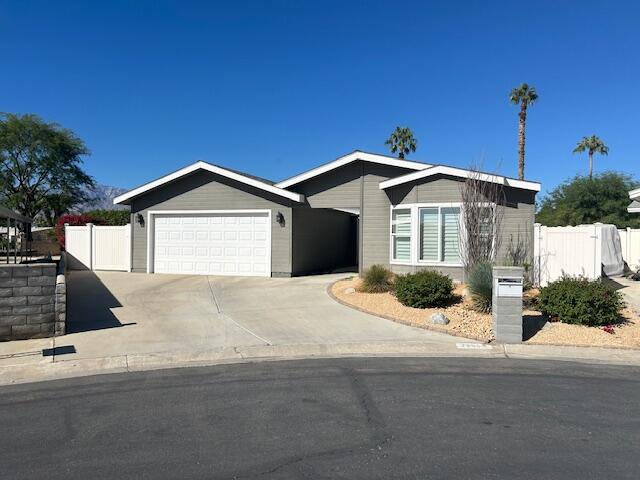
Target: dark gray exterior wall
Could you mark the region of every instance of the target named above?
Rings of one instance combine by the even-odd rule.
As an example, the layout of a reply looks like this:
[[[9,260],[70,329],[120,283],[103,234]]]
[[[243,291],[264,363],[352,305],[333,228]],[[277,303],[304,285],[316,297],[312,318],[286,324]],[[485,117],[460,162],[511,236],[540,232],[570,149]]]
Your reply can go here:
[[[292,212],[293,218],[292,245],[292,270],[294,275],[329,272],[339,268],[351,267],[357,264],[357,216],[347,213],[329,209],[301,208],[294,208]]]
[[[272,276],[290,276],[292,272],[292,211],[291,206],[295,203],[287,199],[206,171],[199,171],[144,194],[132,200],[131,206],[132,244],[132,271],[137,272],[147,272],[147,211],[152,210],[222,210],[245,209],[271,209],[272,235],[271,249]],[[275,221],[278,211],[282,213],[285,221],[283,227]],[[138,213],[143,215],[145,223],[143,227],[135,221]]]

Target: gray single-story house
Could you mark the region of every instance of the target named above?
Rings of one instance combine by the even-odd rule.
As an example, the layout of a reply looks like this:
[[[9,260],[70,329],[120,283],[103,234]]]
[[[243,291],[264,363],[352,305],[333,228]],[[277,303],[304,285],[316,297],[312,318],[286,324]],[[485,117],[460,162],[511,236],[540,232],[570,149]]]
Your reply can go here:
[[[223,167],[200,161],[134,189],[116,198],[114,204],[129,205],[131,210],[132,271],[139,272],[258,276],[293,276],[356,267],[361,271],[374,264],[383,264],[400,273],[427,268],[439,270],[461,280],[463,272],[459,252],[461,199],[460,186],[473,172],[464,169],[405,160],[377,154],[356,151],[328,163],[277,183]],[[509,237],[524,235],[532,250],[535,196],[540,189],[540,183],[512,179],[492,174],[482,174],[482,180],[503,185],[505,202],[497,207],[502,209],[501,246],[497,257],[505,257]]]
[[[639,188],[629,192],[629,196],[632,201],[632,202],[628,207],[628,212],[631,213],[640,213],[640,188]]]

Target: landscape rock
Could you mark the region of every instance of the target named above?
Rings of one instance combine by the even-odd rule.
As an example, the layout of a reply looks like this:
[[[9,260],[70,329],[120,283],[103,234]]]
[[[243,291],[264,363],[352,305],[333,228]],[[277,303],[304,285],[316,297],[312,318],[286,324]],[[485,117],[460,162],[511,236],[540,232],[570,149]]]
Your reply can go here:
[[[434,324],[443,325],[447,325],[449,322],[449,320],[443,313],[439,312],[434,314],[430,317],[432,323]]]
[[[350,287],[344,290],[345,295],[346,294],[354,294],[356,292],[355,288],[351,287]]]

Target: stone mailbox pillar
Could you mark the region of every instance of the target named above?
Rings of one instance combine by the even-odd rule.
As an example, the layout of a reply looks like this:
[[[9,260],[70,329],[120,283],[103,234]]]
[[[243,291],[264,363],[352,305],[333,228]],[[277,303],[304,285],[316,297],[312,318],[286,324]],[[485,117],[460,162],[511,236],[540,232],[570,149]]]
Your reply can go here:
[[[501,343],[522,343],[523,337],[522,300],[523,291],[524,267],[493,267],[493,292],[492,305],[493,327],[496,342]]]

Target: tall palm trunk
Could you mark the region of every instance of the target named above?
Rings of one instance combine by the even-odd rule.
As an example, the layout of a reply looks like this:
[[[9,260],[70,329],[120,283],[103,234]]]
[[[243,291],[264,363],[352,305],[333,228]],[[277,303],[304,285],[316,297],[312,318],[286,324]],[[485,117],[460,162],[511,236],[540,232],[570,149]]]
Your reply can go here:
[[[593,152],[590,150],[588,154],[589,158],[589,178],[592,179],[593,171]]]
[[[521,104],[521,109],[519,115],[518,146],[519,144],[518,152],[519,156],[518,167],[518,177],[520,180],[524,180],[525,158],[525,132],[526,116],[527,104],[523,101]]]

